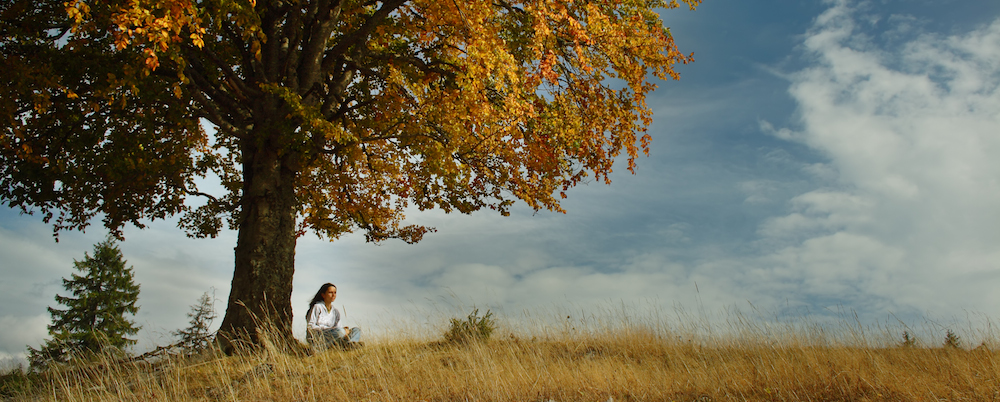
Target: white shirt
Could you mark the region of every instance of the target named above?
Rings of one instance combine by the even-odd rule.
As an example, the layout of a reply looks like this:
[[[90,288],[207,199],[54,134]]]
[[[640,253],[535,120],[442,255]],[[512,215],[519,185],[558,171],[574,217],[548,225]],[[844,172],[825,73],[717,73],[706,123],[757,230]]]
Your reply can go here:
[[[341,316],[339,311],[331,305],[331,309],[328,310],[323,302],[315,304],[309,313],[307,328],[313,330],[323,330],[337,327],[339,325]]]

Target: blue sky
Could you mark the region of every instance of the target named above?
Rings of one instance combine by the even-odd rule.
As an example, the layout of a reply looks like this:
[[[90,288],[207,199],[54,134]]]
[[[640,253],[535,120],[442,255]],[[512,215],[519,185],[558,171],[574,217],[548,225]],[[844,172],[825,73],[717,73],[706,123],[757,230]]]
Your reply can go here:
[[[506,219],[486,211],[470,215],[448,215],[436,212],[410,214],[409,220],[439,229],[416,246],[391,242],[372,246],[357,234],[329,243],[307,235],[299,241],[293,298],[299,335],[306,302],[321,282],[335,282],[348,320],[374,329],[438,323],[452,313],[476,307],[492,309],[515,321],[526,310],[538,317],[555,310],[591,311],[619,303],[644,305],[653,310],[697,309],[711,315],[749,306],[776,316],[818,319],[853,310],[865,324],[893,320],[973,327],[1000,314],[1000,180],[1000,7],[999,2],[899,0],[869,1],[707,0],[697,11],[673,10],[662,13],[683,52],[695,52],[695,63],[679,67],[681,82],[664,82],[648,102],[655,111],[651,156],[639,160],[635,176],[617,168],[611,187],[595,182],[572,189],[564,206],[569,213],[534,212],[522,206]],[[154,222],[147,230],[127,229],[122,249],[140,284],[140,348],[170,342],[169,332],[186,325],[188,309],[202,293],[215,288],[218,309],[224,309],[232,271],[234,232],[209,240],[190,240],[170,222]],[[62,291],[61,280],[105,234],[98,225],[82,233],[63,233],[58,244],[41,220],[3,208],[0,221],[0,358],[9,358],[44,340],[54,295]]]

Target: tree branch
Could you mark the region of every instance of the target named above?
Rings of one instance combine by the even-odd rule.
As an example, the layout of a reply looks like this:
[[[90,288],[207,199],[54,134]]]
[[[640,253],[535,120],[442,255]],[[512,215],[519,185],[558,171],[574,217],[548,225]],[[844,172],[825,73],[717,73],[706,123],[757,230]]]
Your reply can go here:
[[[236,100],[229,96],[227,92],[216,87],[213,82],[204,76],[201,72],[196,69],[189,69],[187,75],[191,77],[196,87],[202,94],[200,101],[204,101],[203,105],[212,105],[216,115],[222,120],[224,117],[220,111],[218,106],[225,108],[229,115],[238,117],[242,120],[249,120],[249,115],[244,112],[240,103]],[[237,121],[230,121],[230,124],[236,125]],[[209,96],[206,99],[205,95]]]
[[[322,3],[317,9],[315,17],[310,23],[305,35],[306,39],[302,46],[302,51],[299,59],[298,74],[298,93],[304,96],[320,81],[320,77],[323,70],[323,54],[335,25],[334,20],[339,17],[341,9],[341,0],[324,1],[316,0],[314,2]]]
[[[365,41],[374,29],[379,26],[388,15],[404,4],[408,0],[389,0],[383,2],[383,6],[369,17],[360,28],[353,32],[340,38],[337,43],[325,52],[324,61],[324,70],[327,69],[326,62],[336,56],[344,54],[349,49]]]

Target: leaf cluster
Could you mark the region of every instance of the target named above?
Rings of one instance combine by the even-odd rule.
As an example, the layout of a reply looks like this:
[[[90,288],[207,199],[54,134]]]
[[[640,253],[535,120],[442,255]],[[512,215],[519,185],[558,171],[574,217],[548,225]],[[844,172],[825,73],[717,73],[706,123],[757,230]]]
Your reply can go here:
[[[3,104],[13,119],[0,123],[0,198],[28,213],[37,208],[60,229],[80,229],[100,213],[109,229],[184,212],[181,224],[193,236],[215,236],[225,223],[236,226],[250,201],[271,191],[251,183],[263,174],[281,173],[283,182],[293,186],[300,233],[311,231],[330,239],[361,229],[372,242],[396,237],[413,243],[433,229],[404,223],[407,208],[470,212],[488,208],[506,215],[516,199],[535,209],[559,210],[568,189],[589,180],[608,182],[616,159],[624,157],[631,172],[640,152],[647,154],[652,111],[644,101],[658,79],[678,78],[673,66],[692,59],[679,52],[658,14],[659,9],[677,7],[676,2],[640,0],[463,2],[426,0],[361,1],[357,0],[223,0],[67,1],[44,0],[34,7],[45,18],[7,16],[1,29],[23,28],[24,33],[3,39],[4,67],[24,72],[6,84]],[[197,189],[196,179],[210,175],[220,177],[224,194],[208,194]],[[183,203],[190,195],[203,196],[206,202],[196,207]],[[17,8],[32,8],[30,1],[13,0]],[[210,136],[200,126],[207,121],[216,131]],[[55,35],[49,26],[65,26]]]
[[[120,236],[119,228],[127,222],[142,228],[144,219],[161,219],[186,209],[182,201],[193,190],[193,177],[213,167],[196,163],[211,157],[194,155],[205,148],[207,138],[191,111],[189,100],[175,96],[176,76],[168,73],[150,74],[136,65],[142,58],[140,49],[115,49],[115,37],[108,30],[89,28],[110,25],[109,11],[121,2],[96,2],[87,8],[86,17],[68,12],[62,1],[34,1],[14,0],[1,5],[0,36],[0,67],[9,73],[0,78],[0,184],[0,198],[27,213],[41,212],[45,222],[53,223],[55,231],[86,228],[93,217],[102,216],[105,225]]]

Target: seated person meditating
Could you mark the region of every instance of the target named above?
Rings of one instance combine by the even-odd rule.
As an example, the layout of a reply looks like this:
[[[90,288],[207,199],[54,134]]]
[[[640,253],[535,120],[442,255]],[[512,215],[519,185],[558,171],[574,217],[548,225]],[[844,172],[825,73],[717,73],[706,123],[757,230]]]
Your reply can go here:
[[[337,295],[337,287],[330,283],[325,283],[311,300],[307,315],[307,340],[314,348],[323,349],[331,345],[346,346],[357,345],[361,338],[361,330],[356,327],[352,328],[342,327],[340,322],[341,318],[340,312],[332,305]]]

